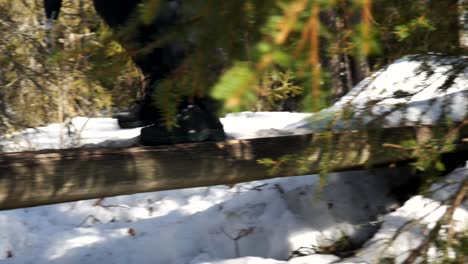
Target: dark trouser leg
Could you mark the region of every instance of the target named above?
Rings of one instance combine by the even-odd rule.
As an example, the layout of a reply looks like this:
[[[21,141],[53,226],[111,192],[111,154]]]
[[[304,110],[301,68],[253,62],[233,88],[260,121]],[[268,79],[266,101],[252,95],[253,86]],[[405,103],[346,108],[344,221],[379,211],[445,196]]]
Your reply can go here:
[[[152,145],[205,141],[210,140],[224,140],[224,133],[222,125],[216,116],[214,104],[210,98],[200,98],[184,99],[182,104],[178,106],[177,127],[169,131],[160,121],[159,111],[153,107],[152,96],[153,91],[160,80],[166,78],[180,66],[186,55],[186,50],[180,41],[170,41],[150,50],[145,49],[158,38],[163,39],[180,20],[181,0],[165,1],[159,9],[159,13],[150,25],[139,24],[128,26],[126,21],[139,21],[132,13],[136,12],[139,1],[125,0],[118,1],[110,0],[93,0],[97,11],[115,32],[122,44],[129,52],[136,64],[150,81],[149,87],[136,113],[131,113],[118,117],[121,127],[133,127],[137,125],[147,125],[152,122],[154,124],[141,130],[141,139],[143,144]]]
[[[147,25],[140,22],[140,18],[138,12],[138,4],[143,0],[94,0],[95,10],[113,30],[116,35],[118,40],[127,50],[137,66],[141,69],[144,74],[153,81],[157,81],[166,77],[171,73],[182,63],[185,56],[185,50],[183,46],[175,40],[167,42],[148,50],[159,39],[167,37],[171,29],[180,22],[181,0],[174,0],[162,1],[162,5],[152,23]]]
[[[178,22],[180,18],[179,14],[180,10],[180,0],[175,0],[163,2],[152,24],[146,25],[139,22],[138,11],[138,6],[143,0],[94,0],[95,8],[97,12],[103,19],[113,30],[117,38],[124,48],[126,48],[135,63],[140,69],[147,80],[146,85],[145,92],[142,98],[133,105],[128,112],[118,113],[114,117],[118,119],[119,125],[123,128],[130,128],[152,124],[158,122],[161,118],[158,110],[153,104],[152,96],[155,85],[158,81],[166,77],[171,73],[180,65],[184,58],[185,52],[182,46],[173,42],[165,43],[148,51],[147,49],[156,39],[165,37],[170,28]]]

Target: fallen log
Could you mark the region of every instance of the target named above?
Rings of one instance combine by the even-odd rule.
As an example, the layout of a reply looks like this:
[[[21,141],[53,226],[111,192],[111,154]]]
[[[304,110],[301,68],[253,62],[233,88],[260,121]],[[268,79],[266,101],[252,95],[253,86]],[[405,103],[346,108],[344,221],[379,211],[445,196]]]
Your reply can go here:
[[[9,209],[112,196],[145,192],[236,183],[263,179],[316,173],[326,165],[329,172],[365,168],[369,166],[379,166],[414,159],[416,151],[399,145],[404,141],[425,142],[436,137],[434,133],[441,135],[450,135],[454,130],[437,127],[432,127],[401,127],[374,129],[363,131],[347,131],[253,139],[153,147],[113,148],[51,150],[14,153],[0,153],[0,209]],[[440,152],[468,151],[466,127],[456,132],[455,148],[441,148]],[[259,159],[268,159],[275,169],[259,163]],[[295,158],[307,162],[296,163]],[[290,159],[280,159],[286,155]]]

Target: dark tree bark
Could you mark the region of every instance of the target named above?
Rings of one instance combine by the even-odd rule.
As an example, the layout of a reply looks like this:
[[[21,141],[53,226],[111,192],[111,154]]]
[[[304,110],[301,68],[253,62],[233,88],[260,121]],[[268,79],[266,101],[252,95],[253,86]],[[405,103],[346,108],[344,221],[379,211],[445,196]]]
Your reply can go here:
[[[351,89],[354,85],[351,71],[352,65],[350,65],[349,54],[346,46],[345,25],[347,5],[350,4],[346,1],[340,1],[337,5],[337,7],[325,13],[322,18],[323,22],[332,33],[333,38],[324,40],[325,44],[328,48],[327,56],[323,56],[322,60],[331,73],[331,91],[332,101],[337,101]]]
[[[435,52],[448,53],[456,51],[460,49],[460,29],[459,0],[430,0],[428,4],[430,12],[429,19],[434,23],[435,29],[434,31],[430,32],[428,38],[430,50]]]

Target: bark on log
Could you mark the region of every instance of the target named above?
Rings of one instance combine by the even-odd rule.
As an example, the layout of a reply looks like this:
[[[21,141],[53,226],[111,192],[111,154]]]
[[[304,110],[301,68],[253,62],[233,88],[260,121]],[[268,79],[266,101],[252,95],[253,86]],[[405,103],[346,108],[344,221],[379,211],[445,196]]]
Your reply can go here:
[[[404,140],[426,140],[432,138],[432,130],[425,127],[400,127],[362,131],[355,131],[320,133],[303,135],[228,141],[212,143],[184,144],[171,146],[100,149],[74,149],[13,153],[0,153],[0,209],[8,209],[136,193],[163,190],[236,183],[263,179],[316,173],[326,165],[330,171],[340,171],[399,162],[414,158],[413,152],[396,146]],[[277,159],[285,155],[297,155],[307,160],[307,166],[299,168],[296,162],[286,163],[273,173],[269,167],[258,163],[259,159],[268,158]],[[462,136],[457,141],[457,151],[468,150],[468,143],[463,141],[467,134],[461,132]],[[447,133],[438,128],[438,132]]]

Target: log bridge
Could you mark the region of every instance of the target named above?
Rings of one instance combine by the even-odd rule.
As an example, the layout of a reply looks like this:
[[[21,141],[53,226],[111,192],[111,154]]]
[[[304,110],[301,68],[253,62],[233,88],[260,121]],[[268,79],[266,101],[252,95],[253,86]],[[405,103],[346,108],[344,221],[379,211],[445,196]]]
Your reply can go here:
[[[417,151],[400,145],[403,141],[426,142],[439,136],[450,137],[454,135],[454,148],[440,148],[439,151],[445,153],[455,153],[453,157],[466,158],[468,148],[466,123],[455,128],[429,127],[425,126],[370,129],[359,131],[343,131],[265,138],[152,147],[70,149],[37,151],[14,153],[0,153],[0,210],[17,208],[145,192],[236,183],[271,178],[318,173],[326,165],[329,172],[367,168],[371,166],[383,166],[415,159]],[[267,158],[274,169],[258,161]]]

